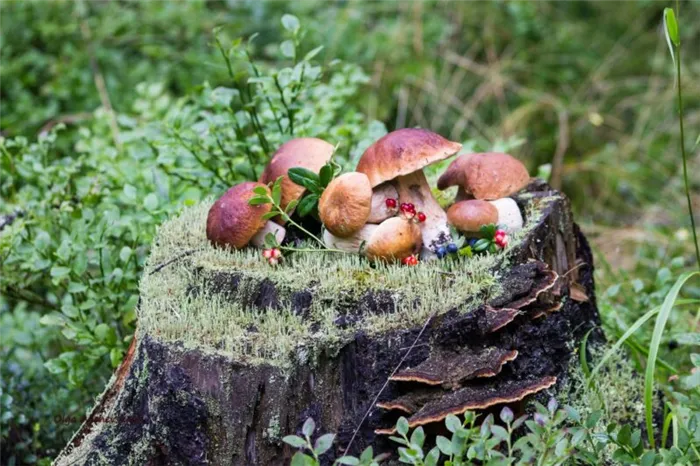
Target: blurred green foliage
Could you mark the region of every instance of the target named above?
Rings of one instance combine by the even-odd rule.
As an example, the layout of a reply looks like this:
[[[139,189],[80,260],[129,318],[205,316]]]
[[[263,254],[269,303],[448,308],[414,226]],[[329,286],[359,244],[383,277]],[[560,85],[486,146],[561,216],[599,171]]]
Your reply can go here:
[[[0,232],[0,294],[2,457],[16,464],[47,463],[79,425],[60,421],[60,416],[82,416],[120,359],[133,331],[138,278],[157,225],[184,205],[218,193],[236,181],[254,176],[279,144],[295,135],[314,135],[338,144],[337,161],[350,167],[365,147],[389,128],[417,125],[428,127],[477,150],[505,147],[527,163],[533,172],[551,170],[551,181],[570,195],[580,218],[587,222],[603,254],[618,242],[620,225],[652,233],[629,255],[636,278],[632,279],[612,266],[603,268],[601,309],[606,327],[615,337],[664,296],[674,274],[687,267],[687,252],[674,225],[684,224],[672,69],[659,28],[664,2],[323,2],[196,1],[180,2],[107,2],[36,0],[3,2],[0,20],[0,132],[0,216],[19,210],[25,214]],[[689,148],[700,133],[700,53],[690,45],[684,49],[684,87]],[[680,36],[686,45],[699,42],[700,3],[682,3]],[[661,358],[680,372],[689,370],[690,345],[662,352]],[[697,317],[676,313],[669,324],[673,335],[698,327]],[[641,369],[651,329],[629,341]],[[700,162],[696,154],[690,161],[691,191],[700,192]],[[285,12],[297,15],[302,27],[298,26]]]

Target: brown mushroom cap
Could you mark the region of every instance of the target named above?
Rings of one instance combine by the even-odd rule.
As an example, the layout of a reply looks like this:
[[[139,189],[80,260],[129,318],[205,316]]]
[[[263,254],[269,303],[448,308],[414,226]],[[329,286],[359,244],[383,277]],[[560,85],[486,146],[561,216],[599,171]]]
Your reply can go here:
[[[480,200],[465,200],[454,204],[447,210],[447,216],[449,223],[459,230],[466,233],[478,232],[483,225],[497,224],[498,219],[498,210],[488,202]]]
[[[246,246],[254,235],[265,225],[266,221],[262,217],[271,210],[271,204],[265,204],[252,206],[248,204],[249,199],[254,196],[253,190],[257,187],[261,187],[267,190],[269,195],[269,189],[264,184],[256,182],[243,182],[231,188],[213,204],[208,213],[206,230],[207,238],[213,243],[220,246],[230,246],[237,249]]]
[[[326,229],[336,236],[343,238],[353,235],[363,227],[370,216],[372,196],[372,190],[368,177],[362,173],[352,172],[341,175],[333,180],[325,189],[319,201],[319,216]]]
[[[422,239],[420,229],[416,224],[401,217],[392,217],[383,222],[375,229],[367,242],[364,253],[371,260],[379,260],[386,261],[401,260],[420,251]]]
[[[460,150],[461,144],[450,141],[435,133],[424,129],[412,128],[407,128],[394,131],[384,136],[369,147],[362,156],[357,166],[357,171],[367,175],[373,187],[397,177],[410,174],[431,164],[449,157]]]
[[[454,161],[443,174],[438,181],[438,188],[443,190],[450,186],[458,185],[463,187],[465,191],[477,199],[493,200],[509,196],[525,187],[530,182],[530,177],[525,166],[518,160],[508,154],[500,153],[480,153],[464,155]]]
[[[281,206],[284,210],[292,200],[299,199],[306,189],[292,182],[288,176],[288,170],[295,167],[302,167],[317,173],[330,159],[334,150],[334,146],[327,142],[317,138],[297,138],[284,143],[276,152],[262,174],[259,181],[265,184],[271,183],[281,176],[283,177],[281,185],[282,189]]]

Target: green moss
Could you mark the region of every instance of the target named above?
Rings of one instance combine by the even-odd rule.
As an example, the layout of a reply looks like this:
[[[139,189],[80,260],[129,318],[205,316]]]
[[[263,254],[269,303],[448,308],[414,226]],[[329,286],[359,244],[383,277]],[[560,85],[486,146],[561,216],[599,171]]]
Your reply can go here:
[[[224,353],[240,361],[255,364],[267,363],[279,366],[311,361],[323,351],[333,352],[361,330],[371,334],[421,324],[434,312],[440,314],[454,309],[466,312],[499,293],[499,270],[507,265],[507,254],[487,255],[459,261],[431,261],[412,267],[382,264],[372,265],[355,254],[336,254],[323,251],[288,254],[280,266],[273,267],[267,264],[258,250],[250,248],[234,252],[211,247],[205,236],[206,216],[212,201],[205,201],[184,211],[161,226],[140,286],[139,330],[162,339],[181,342],[186,346]],[[261,309],[251,305],[263,280],[267,280],[276,287],[281,309]],[[381,290],[381,296],[389,299],[391,310],[379,312],[357,307],[365,301],[358,298],[370,290]],[[310,309],[302,316],[296,315],[288,305],[293,294],[307,290],[313,295]],[[515,247],[536,224],[540,214],[533,210],[527,213],[528,222],[523,231],[513,235],[509,248]],[[237,274],[238,285],[234,291],[224,285],[218,291],[213,284],[214,277],[223,273]],[[342,328],[336,324],[337,317],[352,314],[351,323]]]

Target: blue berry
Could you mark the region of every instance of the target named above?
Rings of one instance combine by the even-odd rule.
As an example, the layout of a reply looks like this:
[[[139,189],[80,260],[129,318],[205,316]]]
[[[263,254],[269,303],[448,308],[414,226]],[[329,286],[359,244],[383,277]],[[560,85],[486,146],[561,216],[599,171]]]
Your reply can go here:
[[[447,252],[444,246],[440,246],[437,250],[436,253],[438,257],[439,258],[443,258],[447,253]]]
[[[458,251],[458,247],[454,243],[450,243],[447,247],[447,252],[451,253],[455,253]]]
[[[469,240],[469,246],[473,246],[472,247],[476,244],[477,240],[478,239],[473,238]]]

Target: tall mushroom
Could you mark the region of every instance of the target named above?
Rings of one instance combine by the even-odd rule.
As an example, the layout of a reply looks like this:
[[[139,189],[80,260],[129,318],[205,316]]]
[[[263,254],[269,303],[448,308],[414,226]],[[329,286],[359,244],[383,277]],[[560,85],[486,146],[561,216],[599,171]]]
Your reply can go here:
[[[418,225],[411,220],[401,217],[392,217],[378,225],[370,224],[365,225],[351,236],[344,238],[335,236],[327,230],[324,232],[323,239],[327,247],[339,249],[350,252],[358,252],[364,243],[362,251],[369,260],[389,262],[398,261],[417,253],[422,249],[421,231]]]
[[[291,201],[300,199],[306,189],[294,183],[288,176],[289,169],[296,167],[302,167],[316,173],[329,161],[334,151],[334,146],[327,142],[317,138],[297,138],[289,141],[280,146],[263,172],[259,180],[262,183],[267,184],[275,182],[277,178],[282,177],[281,188],[281,208],[285,209]],[[281,219],[277,218],[278,223],[282,223]]]
[[[400,129],[384,136],[367,149],[358,163],[357,171],[367,175],[373,188],[390,180],[397,191],[401,203],[413,203],[417,210],[426,214],[426,221],[421,224],[423,247],[422,258],[434,258],[438,247],[450,242],[450,235],[446,214],[434,198],[422,169],[430,164],[447,158],[459,151],[461,144],[450,141],[433,132],[423,129]]]
[[[269,189],[261,183],[253,182],[243,182],[231,188],[214,203],[208,213],[206,229],[207,238],[213,243],[220,246],[229,246],[235,249],[243,248],[262,231],[273,233],[280,243],[284,237],[285,231],[283,227],[273,224],[263,218],[271,209],[270,204],[250,205],[248,201],[255,195],[253,190],[258,187]]]
[[[530,177],[525,166],[519,161],[510,155],[502,153],[480,153],[476,154],[465,154],[454,160],[438,180],[437,186],[441,191],[451,186],[459,186],[464,189],[465,193],[481,200],[493,200],[509,196],[523,189],[530,182]]]

